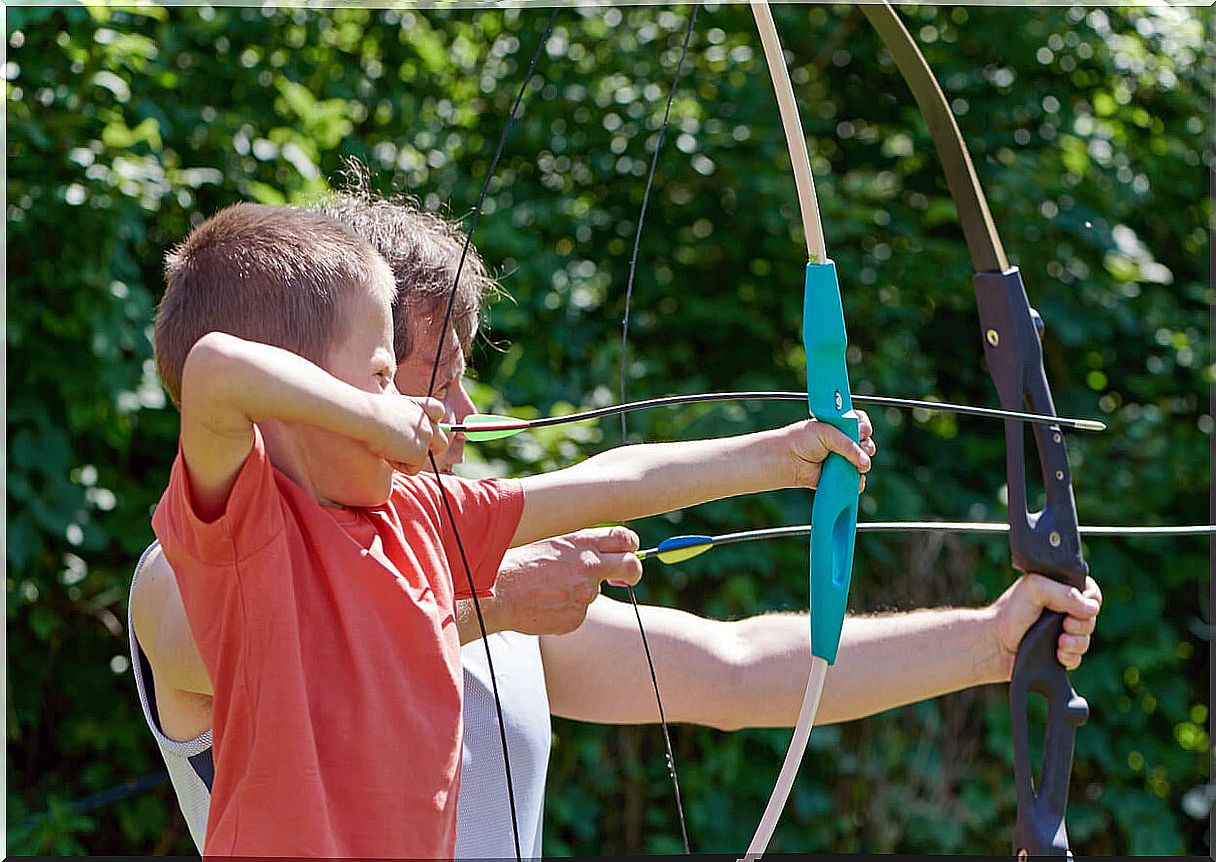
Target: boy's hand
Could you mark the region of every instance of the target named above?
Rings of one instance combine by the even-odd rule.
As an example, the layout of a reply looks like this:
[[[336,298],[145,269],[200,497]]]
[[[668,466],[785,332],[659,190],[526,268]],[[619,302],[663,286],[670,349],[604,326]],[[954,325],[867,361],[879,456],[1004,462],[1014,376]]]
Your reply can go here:
[[[1045,609],[1066,614],[1057,646],[1056,656],[1061,665],[1069,671],[1077,668],[1088,649],[1102,601],[1102,592],[1092,577],[1087,577],[1084,592],[1038,574],[1026,574],[1018,578],[990,607],[994,622],[994,634],[998,655],[1000,679],[1007,681],[1011,676],[1016,652],[1024,635]]]
[[[794,435],[791,451],[794,461],[794,487],[817,487],[823,464],[830,453],[840,454],[861,472],[859,491],[864,491],[866,479],[864,474],[871,469],[871,458],[876,452],[876,445],[872,439],[872,425],[865,411],[857,410],[861,443],[855,443],[836,427],[823,422],[808,420],[789,427]]]
[[[493,599],[482,604],[486,614],[493,617],[493,628],[537,635],[564,634],[574,631],[582,624],[590,604],[599,595],[600,583],[606,581],[620,585],[638,583],[642,574],[642,565],[632,553],[640,547],[637,534],[621,525],[608,528],[593,528],[508,550],[500,568]]]
[[[433,398],[410,397],[393,394],[374,395],[376,430],[367,443],[374,453],[385,460],[397,471],[414,476],[427,466],[428,454],[438,457],[448,448],[449,440],[437,424],[444,418],[445,408],[442,402]]]

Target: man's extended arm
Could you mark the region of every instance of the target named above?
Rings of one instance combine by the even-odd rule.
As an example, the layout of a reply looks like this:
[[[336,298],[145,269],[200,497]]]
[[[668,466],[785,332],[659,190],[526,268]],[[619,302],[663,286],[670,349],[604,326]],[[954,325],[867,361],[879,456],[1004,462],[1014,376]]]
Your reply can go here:
[[[845,721],[976,685],[1008,680],[1019,638],[1045,605],[1071,614],[1061,638],[1059,657],[1072,668],[1087,649],[1101,595],[1091,580],[1086,599],[1038,575],[1020,578],[998,601],[983,609],[939,609],[846,618],[838,661],[829,671],[820,712],[820,723]],[[708,620],[671,608],[641,607],[668,720],[731,729],[742,727],[792,726],[798,713],[810,665],[807,614],[768,614],[732,622]],[[649,723],[657,720],[648,670],[639,644],[636,619],[630,606],[602,597],[593,604],[582,627],[572,634],[542,637],[542,650],[551,709],[555,715],[598,723]]]

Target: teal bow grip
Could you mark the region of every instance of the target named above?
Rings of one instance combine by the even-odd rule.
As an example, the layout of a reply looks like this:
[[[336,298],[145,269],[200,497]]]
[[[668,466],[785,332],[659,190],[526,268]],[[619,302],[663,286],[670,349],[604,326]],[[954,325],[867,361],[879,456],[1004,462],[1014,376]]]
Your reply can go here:
[[[811,653],[831,664],[836,660],[852,573],[858,506],[859,474],[857,468],[840,455],[830,454],[823,466],[813,502],[810,541]],[[814,417],[839,429],[859,443],[859,420],[853,409],[846,362],[847,337],[837,274],[833,261],[808,264],[806,271],[803,332],[807,363],[808,407]]]

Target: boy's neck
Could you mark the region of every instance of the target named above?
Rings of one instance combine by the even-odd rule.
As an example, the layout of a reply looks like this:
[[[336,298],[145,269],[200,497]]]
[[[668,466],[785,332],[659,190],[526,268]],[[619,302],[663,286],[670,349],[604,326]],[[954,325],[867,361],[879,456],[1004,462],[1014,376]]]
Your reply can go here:
[[[345,509],[343,505],[328,499],[319,493],[314,482],[310,479],[309,460],[306,455],[307,448],[299,433],[300,427],[292,423],[286,423],[273,420],[259,423],[266,449],[267,457],[272,465],[296,484],[319,505],[326,508]]]

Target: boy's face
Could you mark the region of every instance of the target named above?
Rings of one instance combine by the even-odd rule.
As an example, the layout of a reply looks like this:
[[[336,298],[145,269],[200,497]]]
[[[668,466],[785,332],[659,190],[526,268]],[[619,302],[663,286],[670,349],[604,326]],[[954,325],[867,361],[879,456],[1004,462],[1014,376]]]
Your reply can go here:
[[[324,367],[330,374],[359,389],[389,398],[400,398],[392,381],[395,370],[391,310],[381,294],[369,291],[353,294],[347,301],[344,330],[330,346]],[[302,454],[308,465],[307,471],[316,497],[323,502],[362,507],[380,505],[390,496],[392,469],[388,463],[374,454],[364,442],[308,426],[299,426],[304,436]]]

